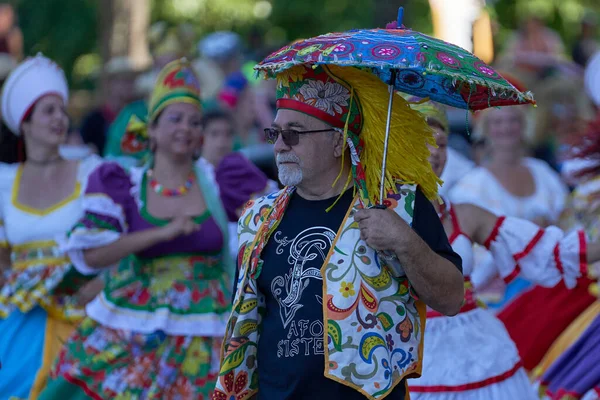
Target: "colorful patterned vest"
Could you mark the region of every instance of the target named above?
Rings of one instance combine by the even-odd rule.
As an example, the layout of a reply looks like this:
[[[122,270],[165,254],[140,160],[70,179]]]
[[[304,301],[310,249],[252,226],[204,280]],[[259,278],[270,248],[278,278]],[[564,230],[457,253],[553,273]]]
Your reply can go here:
[[[356,198],[353,205],[348,211],[321,270],[323,281],[323,298],[325,358],[324,372],[326,377],[355,389],[371,399],[383,399],[403,378],[420,376],[425,322],[425,305],[414,296],[410,284],[397,260],[381,257],[361,240],[358,225],[352,217],[362,206]],[[294,188],[287,188],[249,203],[239,223],[238,230],[240,246],[238,256],[240,272],[233,310],[227,328],[223,349],[221,368],[213,399],[229,399],[232,395],[239,399],[248,399],[258,392],[257,348],[260,335],[260,325],[265,305],[264,296],[258,291],[257,278],[262,268],[261,252],[282,218]],[[385,204],[408,223],[412,222],[416,187],[412,185],[398,186],[398,194],[389,193]]]

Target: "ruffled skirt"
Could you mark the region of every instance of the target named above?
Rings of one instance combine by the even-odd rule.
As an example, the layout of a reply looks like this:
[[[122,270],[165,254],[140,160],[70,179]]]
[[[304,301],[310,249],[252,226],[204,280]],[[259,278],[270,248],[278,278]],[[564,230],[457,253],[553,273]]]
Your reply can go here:
[[[560,356],[578,340],[591,324],[600,314],[600,302],[597,301],[589,307],[574,321],[570,325],[552,345],[542,361],[535,370],[535,377],[538,378],[544,374]]]
[[[118,330],[134,329],[138,332],[148,334],[160,331],[173,336],[223,337],[231,310],[231,300],[230,279],[224,270],[221,255],[200,255],[169,256],[142,260],[135,257],[130,257],[115,268],[108,270],[105,287],[102,293],[86,306],[87,316],[105,326]]]
[[[39,400],[47,400],[61,398],[85,398],[84,394],[94,399],[144,399],[148,400],[193,399],[208,399],[214,388],[219,369],[219,357],[222,339],[213,337],[169,336],[160,331],[149,334],[138,333],[131,330],[112,329],[101,325],[87,317],[67,342],[51,372],[51,380]]]
[[[579,279],[576,287],[570,290],[566,288],[564,282],[561,282],[553,288],[546,288],[538,286],[520,295],[502,311],[498,314],[498,318],[502,321],[518,349],[526,370],[531,371],[538,365],[552,344],[570,324],[597,299],[588,293],[588,288],[593,281],[585,277]]]
[[[143,399],[147,400],[208,399],[214,388],[219,371],[221,345],[227,319],[230,313],[230,293],[228,275],[223,271],[221,255],[171,255],[153,259],[141,259],[130,257],[118,266],[108,271],[105,288],[86,308],[88,315],[67,342],[51,372],[51,381],[39,399],[46,400],[62,398],[77,399],[88,396],[94,399]]]
[[[440,317],[428,319],[425,331],[424,355],[422,377],[408,380],[411,400],[505,400],[509,399],[530,400],[538,399],[535,392],[523,368],[515,346],[501,322],[487,310],[477,308],[452,317]]]
[[[84,317],[85,313],[82,307],[77,305],[72,296],[83,286],[95,276],[85,276],[76,271],[70,263],[66,262],[62,264],[45,264],[33,265],[25,269],[12,269],[5,272],[5,283],[0,290],[0,317],[5,318],[12,312],[16,310],[26,313],[38,305],[45,309],[53,317],[66,321],[79,321]]]

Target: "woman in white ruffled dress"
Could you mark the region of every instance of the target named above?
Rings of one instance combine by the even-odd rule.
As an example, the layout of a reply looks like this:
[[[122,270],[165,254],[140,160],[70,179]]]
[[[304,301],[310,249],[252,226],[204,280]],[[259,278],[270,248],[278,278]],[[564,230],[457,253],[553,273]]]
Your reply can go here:
[[[492,109],[481,112],[476,129],[489,143],[489,158],[484,165],[473,170],[454,186],[447,197],[455,204],[469,203],[497,214],[529,220],[541,226],[556,224],[565,206],[568,192],[559,175],[546,162],[526,156],[527,116],[524,107],[506,107],[502,109]],[[591,282],[585,277],[580,278],[580,285],[571,293],[562,282],[550,289],[536,285],[524,277],[518,277],[509,281],[498,278],[497,267],[489,254],[476,245],[475,255],[476,263],[472,277],[473,284],[489,307],[494,310],[507,329],[518,349],[526,370],[531,371],[539,362],[557,336],[569,325],[571,321],[593,301],[587,294],[587,286]]]
[[[586,238],[580,230],[566,237],[561,230],[552,226],[544,229],[526,220],[509,217],[499,217],[479,207],[468,204],[453,204],[444,199],[444,205],[435,204],[453,249],[462,256],[465,281],[465,303],[457,316],[447,317],[429,309],[428,318],[425,330],[424,359],[422,378],[408,381],[412,400],[449,400],[453,399],[470,400],[505,400],[509,399],[534,400],[537,396],[531,385],[515,346],[501,322],[490,312],[481,307],[476,300],[469,277],[473,270],[474,259],[472,247],[473,243],[484,245],[492,254],[498,274],[503,278],[510,279],[520,274],[529,280],[545,286],[553,286],[563,280],[568,287],[574,286],[578,277],[585,273]],[[448,128],[444,110],[430,102],[413,106],[423,113],[434,130],[438,147],[430,149],[432,153],[430,160],[435,172],[440,176],[445,165]],[[600,258],[600,245],[588,243],[588,259]]]
[[[2,119],[18,139],[14,151],[19,153],[20,162],[0,165],[0,363],[0,399],[27,398],[34,400],[45,385],[50,367],[61,346],[85,314],[77,293],[89,280],[74,269],[68,256],[61,251],[55,237],[63,235],[84,215],[82,200],[90,172],[102,163],[98,156],[85,157],[77,162],[64,159],[60,152],[60,145],[67,139],[68,119],[65,110],[68,99],[68,87],[63,71],[49,59],[39,55],[25,61],[12,72],[4,85],[2,96]]]

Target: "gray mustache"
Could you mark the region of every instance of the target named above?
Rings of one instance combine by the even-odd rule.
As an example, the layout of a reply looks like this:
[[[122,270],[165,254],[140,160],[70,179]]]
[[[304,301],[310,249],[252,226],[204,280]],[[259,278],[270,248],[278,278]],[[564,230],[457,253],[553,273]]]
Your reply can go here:
[[[277,164],[284,162],[291,162],[300,163],[300,159],[294,154],[288,153],[281,153],[277,154],[276,159]]]

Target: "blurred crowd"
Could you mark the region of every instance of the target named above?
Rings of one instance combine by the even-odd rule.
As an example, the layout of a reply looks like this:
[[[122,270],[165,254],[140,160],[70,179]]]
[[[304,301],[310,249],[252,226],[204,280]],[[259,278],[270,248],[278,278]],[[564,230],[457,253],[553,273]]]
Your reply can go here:
[[[200,80],[203,111],[219,116],[217,130],[223,134],[214,143],[208,134],[205,145],[206,154],[241,150],[271,177],[275,177],[271,151],[264,141],[262,129],[271,125],[275,109],[274,81],[256,79],[252,67],[274,49],[265,45],[259,32],[255,31],[247,38],[228,31],[210,33],[198,41],[189,25],[172,26],[163,21],[152,24],[148,33],[153,64],[145,70],[139,71],[126,56],[109,59],[103,67],[104,86],[98,89],[96,107],[81,114],[81,106],[71,104],[72,114],[71,134],[65,146],[65,154],[76,157],[93,152],[109,158],[140,157],[140,153],[123,142],[122,131],[132,115],[145,116],[148,97],[158,73],[170,61],[185,57],[191,60]],[[582,19],[577,38],[569,51],[560,36],[534,15],[524,17],[519,28],[504,45],[492,65],[520,89],[532,91],[538,101],[538,109],[527,113],[527,125],[524,129],[523,148],[531,155],[547,162],[553,169],[560,171],[571,139],[584,130],[586,121],[595,114],[583,86],[583,72],[588,59],[600,46],[598,39],[598,17],[590,12]],[[475,128],[476,115],[466,117],[463,110],[449,110],[451,127],[450,146],[477,165],[488,159],[486,140]],[[11,5],[0,5],[0,79],[4,79],[23,57],[23,39]],[[12,145],[0,146],[0,161],[13,162],[18,158]],[[2,144],[15,139],[3,129]]]
[[[598,168],[597,154],[581,154],[580,150],[598,139],[600,111],[600,62],[599,18],[591,13],[582,19],[577,39],[570,47],[539,18],[532,15],[524,17],[520,27],[505,44],[492,64],[518,90],[534,92],[538,107],[509,107],[474,113],[444,107],[448,117],[448,154],[433,153],[430,160],[435,170],[439,167],[443,184],[439,193],[454,204],[473,204],[496,215],[521,218],[535,223],[543,228],[554,225],[568,231],[581,226],[592,240],[600,239]],[[79,118],[72,119],[69,134],[60,151],[65,159],[83,159],[93,153],[126,167],[141,166],[147,159],[149,148],[131,133],[132,122],[147,123],[151,97],[161,71],[171,62],[184,58],[189,59],[199,81],[201,101],[202,146],[198,161],[205,171],[215,171],[226,157],[240,151],[269,177],[269,189],[275,189],[277,174],[272,145],[265,141],[263,129],[271,126],[276,114],[276,80],[257,80],[252,67],[275,49],[266,47],[258,33],[246,38],[232,31],[212,32],[198,40],[188,25],[172,26],[164,22],[155,22],[148,33],[153,65],[145,70],[137,70],[128,57],[116,57],[103,64],[103,87],[99,88],[99,101]],[[526,278],[504,279],[499,277],[489,251],[475,244],[472,282],[480,297],[505,325],[531,377],[540,378],[557,358],[548,352],[563,332],[591,306],[597,307],[596,271],[583,279],[574,291],[560,285],[550,289],[539,287]],[[11,6],[0,4],[0,82],[4,81],[23,58],[23,38]],[[0,126],[0,163],[17,163],[24,159],[23,138]],[[564,344],[555,353],[561,355],[568,346]],[[235,236],[234,221],[229,233]],[[561,299],[556,306],[550,299]],[[576,338],[580,333],[567,335]]]
[[[581,21],[580,32],[570,52],[561,37],[536,16],[524,17],[519,30],[513,33],[492,64],[498,71],[519,89],[533,92],[538,104],[538,108],[527,113],[527,125],[524,129],[523,148],[529,154],[545,161],[554,169],[560,172],[571,140],[585,130],[586,122],[596,115],[589,97],[584,88],[584,69],[589,59],[600,47],[598,39],[598,19],[594,14],[588,14]],[[465,122],[464,111],[449,111],[454,132],[463,136],[451,138],[451,144],[479,165],[488,158],[485,140],[478,131],[471,129],[474,125]]]
[[[170,26],[164,22],[158,22],[151,26],[148,35],[152,57],[152,65],[145,70],[135,69],[129,57],[116,57],[108,61],[102,68],[106,84],[98,90],[96,106],[79,116],[80,106],[71,104],[69,109],[73,110],[71,132],[63,150],[66,157],[82,157],[91,152],[110,159],[139,158],[142,153],[123,142],[123,131],[132,114],[144,118],[147,110],[147,101],[159,71],[170,62],[184,57],[191,61],[200,80],[202,103],[208,125],[204,148],[209,160],[216,165],[229,152],[242,150],[273,177],[272,151],[265,144],[261,128],[269,126],[274,117],[275,103],[274,82],[255,79],[252,67],[270,52],[264,48],[258,32],[250,38],[250,45],[237,33],[226,31],[211,33],[195,43],[193,33],[188,25]],[[22,37],[15,20],[13,8],[4,4],[0,9],[0,79],[4,80],[22,58]],[[15,151],[15,138],[3,128],[0,162],[16,162],[19,156]]]

